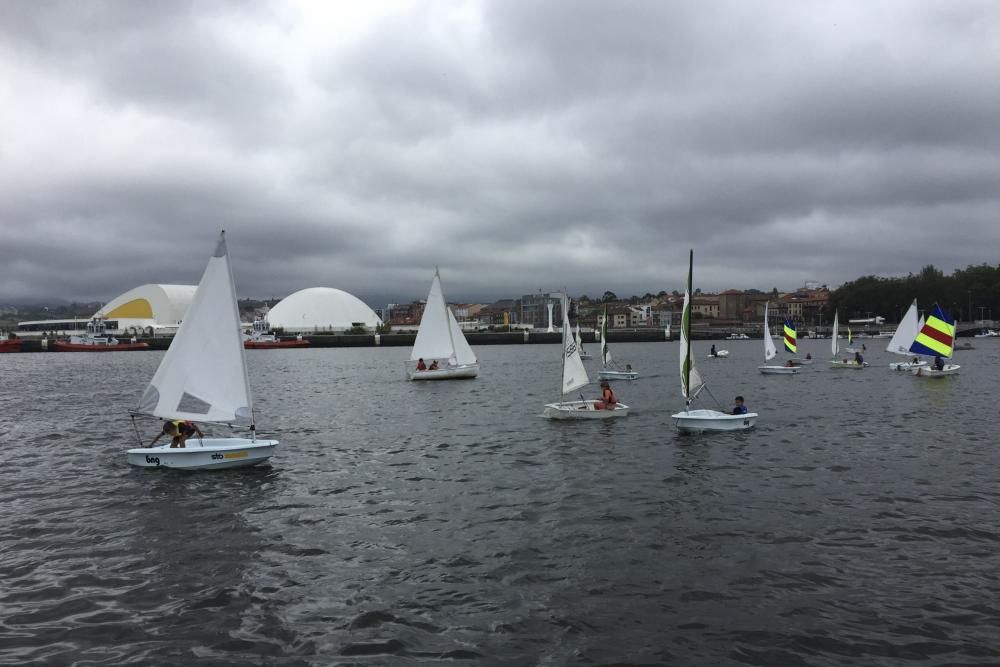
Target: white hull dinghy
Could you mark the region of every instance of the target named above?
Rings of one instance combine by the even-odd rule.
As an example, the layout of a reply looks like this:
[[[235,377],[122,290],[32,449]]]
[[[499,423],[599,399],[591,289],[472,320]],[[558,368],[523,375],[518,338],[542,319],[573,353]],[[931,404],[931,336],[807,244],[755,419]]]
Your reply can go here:
[[[734,431],[751,429],[756,423],[757,413],[750,413],[735,415],[725,413],[709,409],[696,409],[694,410],[686,410],[672,415],[675,425],[680,431],[691,432],[720,431]]]
[[[458,379],[471,379],[478,376],[479,368],[478,361],[447,303],[444,297],[438,270],[436,268],[407,369],[407,375],[410,381],[424,381]],[[427,369],[417,371],[416,366],[422,358]],[[435,361],[439,364],[439,368],[430,368]]]
[[[956,327],[954,319],[936,304],[930,314],[916,335],[909,349],[910,353],[951,359],[954,354],[955,345]],[[912,368],[911,372],[915,377],[930,378],[938,378],[957,375],[961,367],[953,363],[944,363],[941,369],[932,366]]]
[[[768,321],[769,301],[765,305],[764,330],[763,337],[765,356],[764,354],[765,365],[758,366],[758,370],[763,374],[774,375],[793,375],[799,373],[802,368],[798,366],[776,365],[768,365],[766,362],[772,359],[776,356],[777,352],[772,339],[769,327]]]
[[[962,366],[955,364],[945,364],[942,370],[936,369],[929,366],[912,369],[912,374],[918,377],[933,378],[937,378],[957,375]]]
[[[729,350],[716,350],[715,354],[709,353],[706,358],[709,359],[723,359],[728,358],[729,354]]]
[[[275,440],[259,440],[251,441],[241,438],[213,438],[195,439],[188,439],[184,448],[170,448],[168,443],[161,446],[127,450],[128,462],[133,465],[144,467],[178,468],[188,470],[215,470],[253,466],[265,461],[273,455],[279,442]]]
[[[903,362],[893,362],[888,365],[891,370],[902,371],[907,371],[919,368],[925,368],[929,366],[928,362],[921,360],[917,361]]]
[[[852,359],[838,359],[836,358],[840,351],[839,344],[839,312],[835,312],[831,341],[831,353],[834,358],[829,361],[830,368],[835,369],[858,370],[868,367],[868,363],[863,361],[860,363]],[[844,350],[853,354],[857,352],[851,348],[846,348]]]
[[[832,368],[840,369],[859,370],[869,366],[868,362],[863,362],[860,364],[852,360],[831,360],[829,363]]]
[[[587,400],[581,396],[581,400],[563,401],[544,405],[543,416],[550,419],[560,420],[607,419],[628,416],[629,407],[619,402],[614,404],[612,409],[603,406],[603,401]],[[561,391],[562,396],[576,391],[589,384],[589,378],[579,354],[579,348],[569,326],[567,302],[563,300],[562,358]]]
[[[709,409],[691,409],[691,403],[706,386],[695,366],[695,359],[691,349],[691,302],[693,259],[693,251],[689,253],[689,270],[683,306],[679,353],[679,365],[682,395],[685,399],[685,410],[674,414],[671,417],[679,431],[687,433],[698,433],[708,431],[727,431],[744,430],[754,427],[758,413],[729,414]]]
[[[798,374],[802,369],[798,366],[787,366],[767,365],[758,366],[758,370],[763,374],[774,375],[791,375]]]
[[[605,306],[604,316],[601,327],[601,338],[602,370],[598,371],[598,380],[617,381],[619,380],[628,381],[636,380],[639,376],[638,372],[632,370],[629,365],[623,370],[618,368],[612,358],[611,352],[608,345],[607,330],[608,315],[607,314],[607,306]]]
[[[253,466],[268,460],[274,453],[279,441],[256,438],[253,408],[235,288],[223,231],[182,323],[133,414],[151,415],[160,419],[247,426],[251,437],[188,439],[182,447],[170,447],[169,443],[157,447],[141,446],[127,451],[128,463],[139,467],[196,470],[224,469]]]
[[[617,402],[613,410],[599,409],[595,405],[599,402],[595,400],[578,400],[549,404],[545,405],[543,416],[552,419],[606,419],[626,416],[629,410],[628,406]]]
[[[610,370],[607,369],[599,371],[598,379],[611,381],[620,380],[630,381],[638,379],[638,373],[636,372]]]

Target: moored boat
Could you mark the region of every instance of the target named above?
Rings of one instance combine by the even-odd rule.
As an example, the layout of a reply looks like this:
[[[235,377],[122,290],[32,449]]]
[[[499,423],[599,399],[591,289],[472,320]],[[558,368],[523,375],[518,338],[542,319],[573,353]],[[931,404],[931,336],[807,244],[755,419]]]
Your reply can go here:
[[[97,315],[88,322],[85,334],[81,336],[73,335],[69,340],[55,341],[49,344],[52,350],[70,352],[96,352],[125,351],[146,349],[150,346],[144,342],[137,342],[134,338],[127,342],[123,343],[116,338],[107,334],[106,325],[102,316]]]
[[[12,353],[21,351],[22,340],[18,338],[4,338],[0,340],[0,353]]]

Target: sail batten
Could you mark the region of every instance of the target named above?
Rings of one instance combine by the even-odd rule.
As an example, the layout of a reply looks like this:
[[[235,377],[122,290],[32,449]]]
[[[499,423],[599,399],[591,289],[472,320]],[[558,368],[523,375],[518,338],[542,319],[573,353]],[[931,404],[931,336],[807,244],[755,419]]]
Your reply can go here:
[[[183,419],[247,424],[253,424],[252,400],[247,373],[239,314],[230,261],[223,231],[210,259],[183,321],[139,403],[137,411],[165,419]]]

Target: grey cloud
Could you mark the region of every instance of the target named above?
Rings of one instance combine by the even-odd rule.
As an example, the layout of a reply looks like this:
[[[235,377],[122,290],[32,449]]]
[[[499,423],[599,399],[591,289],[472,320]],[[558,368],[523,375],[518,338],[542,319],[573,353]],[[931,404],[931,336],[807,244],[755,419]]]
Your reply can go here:
[[[833,285],[869,273],[900,274],[932,262],[945,270],[995,259],[1000,173],[1000,93],[996,50],[1000,10],[980,2],[887,3],[875,18],[854,7],[778,3],[492,2],[460,6],[473,21],[456,20],[450,3],[424,2],[388,15],[348,45],[313,55],[293,80],[279,45],[237,44],[219,36],[231,22],[279,30],[292,45],[299,29],[278,7],[221,3],[6,4],[0,56],[12,68],[20,57],[44,74],[88,86],[111,114],[134,106],[142,117],[169,120],[165,135],[136,150],[151,157],[138,170],[112,156],[98,173],[32,174],[23,188],[0,187],[1,259],[17,259],[0,270],[0,295],[112,296],[142,281],[196,281],[217,228],[227,227],[241,293],[267,297],[314,285],[331,285],[374,298],[400,300],[423,297],[434,265],[441,265],[450,298],[482,300],[565,286],[575,293],[641,293],[679,286],[687,247],[695,248],[699,286],[791,288],[812,279]],[[44,232],[21,234],[15,224]]]

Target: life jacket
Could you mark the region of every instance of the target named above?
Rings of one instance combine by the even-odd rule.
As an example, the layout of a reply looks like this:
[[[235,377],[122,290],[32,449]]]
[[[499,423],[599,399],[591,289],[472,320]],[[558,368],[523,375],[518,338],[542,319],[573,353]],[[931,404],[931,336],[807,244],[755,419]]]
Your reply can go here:
[[[603,394],[603,400],[607,403],[612,405],[617,403],[617,398],[612,389],[609,387],[604,389]]]

